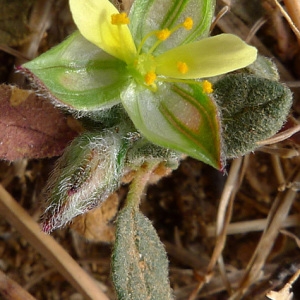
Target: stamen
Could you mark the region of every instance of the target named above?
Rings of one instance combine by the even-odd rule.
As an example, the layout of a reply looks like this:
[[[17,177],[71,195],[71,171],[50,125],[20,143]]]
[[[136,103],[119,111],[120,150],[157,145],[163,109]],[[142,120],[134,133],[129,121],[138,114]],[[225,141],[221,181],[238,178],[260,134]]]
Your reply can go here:
[[[155,72],[151,71],[147,73],[144,78],[146,84],[148,85],[152,85],[156,79],[157,76],[156,76]]]
[[[187,30],[191,30],[193,26],[193,19],[191,17],[187,17],[183,23],[182,26]]]
[[[209,94],[213,92],[212,83],[207,80],[204,80],[202,84],[203,88],[203,92]]]
[[[179,61],[177,64],[177,68],[180,73],[185,74],[187,73],[188,69],[188,67],[186,63],[184,62]]]
[[[156,36],[160,41],[164,41],[165,40],[170,36],[171,32],[169,29],[163,29],[161,30],[156,32]]]
[[[130,23],[130,20],[125,12],[121,12],[123,13],[116,14],[112,14],[111,17],[111,23],[114,25],[126,25]]]

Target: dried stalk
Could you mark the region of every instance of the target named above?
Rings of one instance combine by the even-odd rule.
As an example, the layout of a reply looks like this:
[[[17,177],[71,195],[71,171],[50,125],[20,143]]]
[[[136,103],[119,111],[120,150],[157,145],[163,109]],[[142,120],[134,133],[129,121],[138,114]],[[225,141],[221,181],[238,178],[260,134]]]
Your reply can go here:
[[[108,300],[107,296],[102,292],[94,279],[88,275],[66,251],[50,236],[42,232],[39,226],[16,201],[12,197],[0,184],[0,213],[11,225],[15,227],[28,242],[43,256],[52,263],[61,274],[87,299]]]
[[[189,298],[189,300],[195,299],[198,293],[205,283],[209,282],[212,276],[212,273],[218,261],[223,281],[229,293],[231,289],[229,281],[228,281],[222,260],[221,255],[225,245],[227,228],[230,221],[233,203],[234,197],[239,185],[240,180],[240,171],[242,166],[243,158],[238,158],[233,161],[220,201],[218,212],[216,227],[216,234],[217,238],[215,247],[209,264],[207,268],[205,281],[200,282]]]
[[[260,146],[274,144],[283,141],[287,139],[296,133],[298,133],[300,130],[300,125],[297,125],[295,126],[277,134],[270,138],[262,141],[257,142],[257,145]]]
[[[16,282],[9,278],[0,270],[0,294],[5,298],[1,298],[1,299],[12,300],[22,299],[23,300],[36,300],[36,298],[35,298],[31,295],[24,289],[18,284]]]
[[[262,269],[271,250],[273,246],[275,240],[278,235],[279,231],[287,217],[289,211],[294,199],[297,192],[293,189],[289,189],[284,192],[278,194],[273,204],[267,219],[267,223],[266,227],[247,267],[238,289],[230,299],[230,300],[234,300],[241,299],[248,289],[250,285],[257,281],[261,274]],[[300,170],[294,172],[290,179],[291,181],[296,182],[300,181]]]
[[[253,220],[247,221],[237,222],[229,224],[227,230],[226,234],[228,235],[243,234],[251,232],[263,231],[266,228],[268,221],[267,219],[256,219],[258,220]],[[300,226],[300,214],[295,214],[288,217],[284,221],[281,225],[283,225],[279,228],[284,228]],[[207,226],[206,231],[207,237],[212,237],[216,236],[216,227],[214,226]]]

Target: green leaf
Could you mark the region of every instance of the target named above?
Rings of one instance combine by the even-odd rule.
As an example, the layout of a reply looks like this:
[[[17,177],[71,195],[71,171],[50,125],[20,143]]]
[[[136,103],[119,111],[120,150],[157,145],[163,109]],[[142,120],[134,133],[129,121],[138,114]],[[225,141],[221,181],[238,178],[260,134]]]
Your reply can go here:
[[[165,250],[156,233],[150,221],[138,211],[131,206],[127,206],[120,213],[117,220],[117,225],[116,240],[112,260],[112,275],[118,297],[119,300],[138,300],[142,299],[155,300],[167,300],[172,299],[171,291],[168,276],[168,262]]]
[[[122,102],[135,126],[148,140],[157,145],[179,151],[204,162],[218,169],[222,167],[220,129],[217,107],[212,99],[202,91],[200,84],[178,84],[178,85],[166,83],[158,84],[158,90],[154,92],[144,88],[139,88],[133,84],[124,92],[121,95]]]
[[[26,73],[42,91],[46,91],[54,100],[57,105],[64,106],[72,110],[81,111],[89,111],[105,109],[119,103],[119,96],[120,92],[128,83],[129,78],[126,69],[125,63],[109,55],[96,46],[86,40],[79,32],[74,32],[70,37],[60,44],[33,60],[25,64],[21,67],[21,71]]]
[[[167,28],[171,29],[184,22],[185,18],[190,17],[194,20],[194,25],[192,29],[188,31],[182,28],[174,33],[155,50],[156,55],[165,51],[171,49],[180,45],[192,42],[208,36],[215,6],[215,0],[183,0],[179,1],[167,0],[151,0],[147,1],[141,0],[135,0],[129,14],[131,22],[129,25],[132,34],[137,47],[147,34],[153,31]],[[143,47],[143,51],[146,52],[152,47],[156,40],[155,38],[149,38]]]
[[[224,151],[227,158],[239,156],[254,150],[258,147],[256,142],[263,140],[272,136],[280,129],[285,121],[290,109],[292,102],[292,93],[287,87],[279,82],[246,74],[236,74],[226,76],[217,82],[214,86],[214,96],[221,110],[222,120],[222,136],[224,143]]]

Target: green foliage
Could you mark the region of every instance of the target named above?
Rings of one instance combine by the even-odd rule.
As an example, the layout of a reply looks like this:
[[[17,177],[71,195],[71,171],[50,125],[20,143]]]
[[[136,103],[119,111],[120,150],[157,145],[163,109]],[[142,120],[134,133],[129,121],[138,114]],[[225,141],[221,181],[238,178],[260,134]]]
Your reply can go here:
[[[239,156],[256,149],[258,141],[265,139],[275,134],[282,126],[285,121],[292,103],[292,93],[287,87],[279,82],[257,77],[253,75],[240,74],[226,76],[217,82],[214,86],[214,95],[222,114],[222,125],[225,156],[228,158]]]
[[[157,234],[150,221],[136,209],[132,206],[128,205],[120,212],[117,221],[117,228],[116,239],[112,261],[112,275],[118,297],[118,299],[129,300],[138,300],[142,299],[157,300],[165,300],[172,299],[171,291],[168,278],[168,262],[165,250]]]

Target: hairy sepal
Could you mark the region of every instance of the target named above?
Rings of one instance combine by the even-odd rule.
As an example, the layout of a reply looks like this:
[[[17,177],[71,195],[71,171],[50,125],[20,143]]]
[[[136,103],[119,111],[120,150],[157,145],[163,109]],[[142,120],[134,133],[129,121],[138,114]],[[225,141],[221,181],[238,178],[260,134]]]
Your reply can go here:
[[[103,202],[112,192],[116,190],[120,183],[120,179],[123,171],[125,157],[128,145],[128,141],[122,138],[122,132],[116,132],[115,129],[108,129],[100,133],[85,133],[75,139],[67,149],[62,157],[58,159],[56,166],[48,182],[45,193],[46,204],[47,208],[43,217],[43,230],[48,233],[55,229],[65,225],[75,217],[90,210]]]

